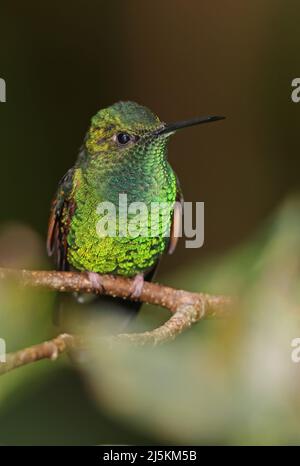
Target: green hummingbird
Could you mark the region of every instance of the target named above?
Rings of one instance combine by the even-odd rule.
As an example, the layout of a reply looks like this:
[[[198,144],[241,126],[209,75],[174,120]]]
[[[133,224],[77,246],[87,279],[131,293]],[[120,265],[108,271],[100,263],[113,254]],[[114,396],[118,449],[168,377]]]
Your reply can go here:
[[[48,254],[55,257],[57,270],[76,270],[89,272],[91,279],[99,284],[99,274],[111,274],[134,278],[133,285],[132,298],[138,298],[141,291],[144,279],[151,280],[161,255],[165,252],[173,253],[178,239],[174,233],[178,228],[181,217],[178,210],[172,208],[176,201],[183,202],[179,181],[168,161],[167,154],[168,139],[178,130],[190,126],[219,120],[224,117],[208,116],[170,124],[166,124],[147,108],[136,103],[121,101],[107,108],[102,109],[93,117],[76,162],[60,181],[56,195],[52,204],[48,231],[47,246]],[[128,203],[141,202],[148,206],[152,203],[167,203],[170,207],[165,216],[164,230],[159,224],[157,235],[139,235],[134,237],[125,235],[107,236],[99,236],[96,227],[101,217],[98,207],[101,202],[111,202],[118,212],[120,194],[126,194]],[[143,221],[149,226],[150,215]],[[117,230],[121,228],[117,216]],[[169,234],[165,235],[165,228]]]

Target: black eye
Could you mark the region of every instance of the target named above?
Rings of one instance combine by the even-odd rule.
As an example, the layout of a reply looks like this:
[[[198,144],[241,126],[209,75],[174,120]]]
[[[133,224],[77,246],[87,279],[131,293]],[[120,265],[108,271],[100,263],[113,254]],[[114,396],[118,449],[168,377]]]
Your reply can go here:
[[[129,143],[132,139],[130,135],[129,134],[124,132],[121,132],[117,134],[116,139],[117,137],[117,142],[121,145],[125,145]]]

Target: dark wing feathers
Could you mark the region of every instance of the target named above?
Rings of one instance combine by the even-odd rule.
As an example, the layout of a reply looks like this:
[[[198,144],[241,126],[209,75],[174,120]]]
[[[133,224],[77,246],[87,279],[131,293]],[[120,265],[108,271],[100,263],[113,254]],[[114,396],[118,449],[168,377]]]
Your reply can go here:
[[[71,168],[60,181],[56,195],[52,203],[48,227],[47,244],[47,251],[49,256],[54,256],[56,266],[58,270],[68,270],[69,266],[67,259],[67,251],[68,247],[67,242],[67,238],[71,219],[75,209],[75,203],[71,196],[73,185],[74,168]]]

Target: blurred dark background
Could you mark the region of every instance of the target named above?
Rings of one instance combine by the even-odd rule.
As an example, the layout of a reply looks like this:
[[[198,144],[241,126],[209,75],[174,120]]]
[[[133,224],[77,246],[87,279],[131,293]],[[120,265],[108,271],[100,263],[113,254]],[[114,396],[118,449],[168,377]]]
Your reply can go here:
[[[54,1],[50,4],[29,0],[25,2],[12,2],[1,6],[0,55],[0,76],[7,81],[7,103],[0,103],[1,205],[0,221],[2,225],[11,221],[24,223],[45,239],[50,201],[60,178],[73,163],[92,115],[100,109],[116,101],[130,99],[147,106],[167,122],[208,113],[226,115],[227,119],[220,123],[187,130],[175,136],[170,145],[169,159],[179,176],[186,201],[205,201],[205,246],[200,249],[184,249],[183,243],[173,256],[164,260],[162,272],[207,260],[240,244],[251,236],[289,193],[299,189],[300,159],[298,155],[300,106],[291,102],[291,80],[299,75],[299,34],[300,4],[296,1],[271,0],[221,1],[172,0],[141,2],[137,0],[115,1]],[[138,437],[123,436],[121,426],[119,434],[116,441],[137,441]],[[97,442],[97,435],[90,435],[85,442]],[[66,433],[68,442],[75,437]],[[76,393],[74,404],[82,395]],[[103,441],[113,441],[109,434]],[[53,390],[60,389],[54,383]]]
[[[54,2],[47,9],[40,2],[30,1],[23,3],[4,4],[2,12],[0,71],[7,84],[7,103],[0,106],[2,179],[1,186],[1,221],[16,220],[25,222],[45,236],[50,199],[60,178],[73,163],[91,117],[98,109],[121,99],[131,99],[148,106],[166,122],[202,114],[225,114],[226,122],[183,132],[171,141],[170,160],[179,175],[186,200],[205,202],[205,246],[199,250],[182,250],[168,261],[174,266],[201,258],[205,255],[225,250],[248,236],[289,190],[298,187],[299,160],[297,156],[299,109],[290,99],[291,82],[298,72],[298,23],[300,6],[297,2],[276,0],[236,2],[232,1],[197,1],[183,2],[179,0],[142,2],[133,0],[104,2]]]

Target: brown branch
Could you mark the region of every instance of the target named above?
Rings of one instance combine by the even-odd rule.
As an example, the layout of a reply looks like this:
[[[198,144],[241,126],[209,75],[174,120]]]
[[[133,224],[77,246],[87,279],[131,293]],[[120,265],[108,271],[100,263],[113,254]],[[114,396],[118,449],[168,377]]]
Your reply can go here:
[[[80,344],[76,341],[77,337],[67,334],[62,334],[51,340],[43,342],[43,343],[32,346],[13,353],[9,353],[6,357],[6,363],[0,363],[0,375],[8,372],[14,369],[42,359],[49,359],[53,361],[62,353]]]
[[[205,317],[212,316],[224,316],[232,302],[231,298],[223,296],[214,296],[202,293],[194,293],[165,286],[154,283],[145,282],[139,300],[144,303],[158,305],[170,310],[173,314],[169,320],[160,327],[148,332],[128,334],[121,334],[109,339],[114,342],[126,341],[137,345],[150,344],[156,344],[171,340],[194,323]],[[0,280],[13,280],[23,286],[53,290],[61,292],[81,292],[102,294],[131,299],[131,294],[133,290],[133,280],[109,275],[99,275],[96,284],[87,273],[46,271],[36,271],[5,269],[0,268]],[[63,352],[80,344],[79,337],[63,334],[51,340],[8,355],[7,362],[0,365],[0,374],[25,364],[47,358],[54,359]]]

